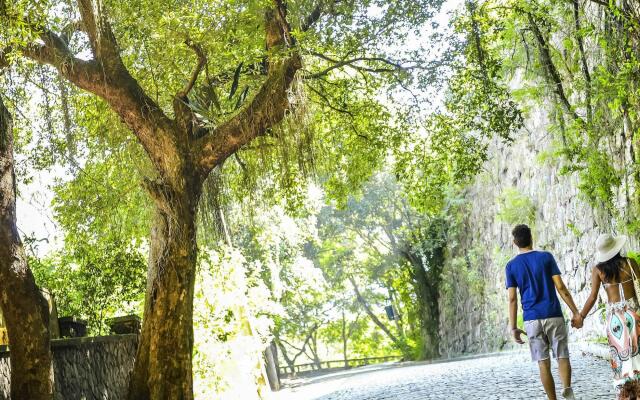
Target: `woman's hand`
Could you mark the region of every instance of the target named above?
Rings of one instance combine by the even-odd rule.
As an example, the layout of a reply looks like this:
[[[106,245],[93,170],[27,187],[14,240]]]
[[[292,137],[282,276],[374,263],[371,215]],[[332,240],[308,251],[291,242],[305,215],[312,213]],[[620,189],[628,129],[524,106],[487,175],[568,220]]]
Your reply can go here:
[[[573,328],[579,329],[583,327],[584,319],[584,317],[580,314],[574,314],[573,318],[571,320],[571,324]]]

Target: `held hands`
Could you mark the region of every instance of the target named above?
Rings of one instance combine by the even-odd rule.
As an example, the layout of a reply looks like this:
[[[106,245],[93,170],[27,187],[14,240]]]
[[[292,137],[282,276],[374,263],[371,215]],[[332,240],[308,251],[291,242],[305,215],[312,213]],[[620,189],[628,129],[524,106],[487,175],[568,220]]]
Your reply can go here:
[[[579,329],[583,327],[584,319],[584,317],[580,314],[574,314],[573,318],[571,320],[571,326],[574,328]]]
[[[513,328],[511,331],[511,334],[514,341],[519,344],[524,344],[524,342],[520,336],[524,334],[526,337],[526,332],[522,330],[517,328]]]

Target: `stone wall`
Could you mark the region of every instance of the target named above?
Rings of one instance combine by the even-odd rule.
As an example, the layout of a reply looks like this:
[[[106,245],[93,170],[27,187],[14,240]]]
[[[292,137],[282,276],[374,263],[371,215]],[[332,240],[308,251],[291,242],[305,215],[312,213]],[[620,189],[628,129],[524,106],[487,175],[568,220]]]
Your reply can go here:
[[[511,226],[496,217],[503,206],[499,200],[506,189],[512,188],[530,201],[534,211],[534,246],[552,252],[557,260],[565,281],[580,309],[590,291],[590,272],[593,265],[594,243],[599,233],[616,231],[611,216],[598,214],[582,198],[578,189],[579,180],[576,175],[560,175],[562,159],[551,153],[558,148],[553,139],[557,133],[550,132],[547,115],[539,110],[530,117],[514,143],[507,145],[497,140],[492,143],[484,169],[464,192],[465,205],[461,210],[457,236],[453,238],[444,277],[446,281],[441,298],[441,320],[442,340],[441,353],[446,356],[470,352],[489,351],[511,345],[508,339],[506,291],[504,287],[504,268],[507,261],[517,253],[510,236]],[[592,313],[582,330],[570,330],[571,340],[590,340],[605,335],[601,313]],[[638,239],[631,238],[629,249],[638,249]],[[620,189],[618,202],[623,209],[624,195]],[[571,313],[565,308],[565,316]]]
[[[126,398],[126,391],[130,373],[132,369],[137,345],[137,335],[117,335],[113,336],[75,338],[52,340],[52,347],[54,358],[55,400],[118,400]],[[0,351],[0,400],[9,400],[9,351]]]

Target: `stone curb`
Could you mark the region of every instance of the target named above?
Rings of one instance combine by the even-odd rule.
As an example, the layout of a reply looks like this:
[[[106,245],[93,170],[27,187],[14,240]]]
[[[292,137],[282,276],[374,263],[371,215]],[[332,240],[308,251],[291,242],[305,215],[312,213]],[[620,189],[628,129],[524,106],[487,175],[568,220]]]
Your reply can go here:
[[[490,357],[499,357],[511,355],[521,353],[528,353],[528,347],[520,349],[515,349],[491,352],[457,356],[446,358],[435,359],[431,360],[417,361],[407,361],[394,363],[394,366],[423,365],[437,364],[461,361],[465,361],[469,360],[480,359]]]
[[[424,365],[449,363],[468,360],[480,359],[490,357],[500,357],[518,354],[529,354],[528,346],[526,349],[515,349],[484,353],[475,354],[430,360],[418,361],[411,361],[389,362],[382,363],[353,368],[348,370],[335,371],[311,377],[299,377],[287,379],[283,379],[283,388],[294,388],[305,385],[317,383],[333,379],[337,376],[344,377],[377,371],[418,366]]]
[[[572,347],[577,350],[590,355],[607,360],[610,360],[611,358],[610,350],[608,345],[603,343],[587,342],[578,342],[572,344]]]

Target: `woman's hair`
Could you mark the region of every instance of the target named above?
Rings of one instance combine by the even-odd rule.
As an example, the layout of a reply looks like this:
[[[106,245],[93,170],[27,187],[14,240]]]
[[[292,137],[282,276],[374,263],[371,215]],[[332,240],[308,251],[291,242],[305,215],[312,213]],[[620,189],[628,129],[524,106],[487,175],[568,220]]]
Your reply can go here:
[[[618,395],[617,399],[622,400],[637,400],[640,396],[640,385],[637,380],[632,380],[625,383]]]
[[[596,266],[600,272],[604,274],[606,281],[610,282],[614,280],[619,282],[620,271],[623,267],[626,261],[624,257],[619,253],[612,258],[606,261],[597,264]]]

